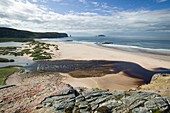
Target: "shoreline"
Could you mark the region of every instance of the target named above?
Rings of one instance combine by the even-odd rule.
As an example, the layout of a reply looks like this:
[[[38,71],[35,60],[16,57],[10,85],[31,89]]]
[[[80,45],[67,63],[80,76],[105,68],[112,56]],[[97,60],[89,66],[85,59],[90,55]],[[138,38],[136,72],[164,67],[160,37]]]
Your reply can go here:
[[[118,61],[122,61],[133,62],[138,64],[142,66],[152,70],[153,68],[160,67],[169,68],[170,70],[170,61],[168,60],[158,59],[155,55],[153,56],[149,56],[149,54],[145,54],[145,53],[142,55],[138,53],[130,52],[116,49],[112,48],[108,48],[92,44],[76,43],[58,42],[47,42],[45,43],[55,44],[59,46],[58,54],[60,54],[57,57],[52,59],[52,61],[55,60],[63,60],[67,59],[72,60],[101,60]],[[55,54],[57,54],[56,52]]]
[[[132,73],[136,73],[133,66],[137,65],[138,65],[142,68],[140,69],[137,67],[137,71],[139,71],[143,68],[144,70],[149,71],[155,71],[161,69],[170,69],[170,62],[154,58],[154,57],[143,56],[139,54],[134,54],[130,52],[118,50],[116,49],[102,47],[95,45],[91,44],[87,44],[59,42],[46,42],[44,43],[54,44],[58,45],[59,49],[60,50],[54,51],[53,52],[54,54],[53,59],[49,60],[51,61],[58,60],[88,60],[86,61],[93,60],[99,60],[114,61],[131,63],[136,64],[131,66],[127,64],[123,64],[115,65],[116,68],[119,68],[120,65],[123,66],[121,71],[120,72],[107,75],[107,74],[101,77],[97,77],[79,78],[70,77],[70,75],[67,75],[65,80],[62,80],[70,84],[74,86],[72,87],[77,87],[88,86],[89,88],[93,88],[98,87],[102,89],[117,90],[128,90],[132,88],[138,87],[140,85],[144,84],[142,80],[143,79],[136,78],[133,76],[128,76],[128,73],[124,73],[124,71],[128,70]],[[28,58],[30,57],[24,56],[21,57]],[[146,72],[142,73],[147,76]]]
[[[160,60],[170,61],[170,50],[168,49],[160,49],[148,48],[137,46],[123,45],[119,45],[113,44],[113,46],[109,44],[103,44],[99,42],[100,43],[90,42],[86,42],[72,41],[74,40],[70,41],[57,41],[53,42],[49,40],[37,40],[39,41],[47,43],[58,43],[73,44],[81,44],[88,45],[94,47],[109,49],[114,50],[118,50],[124,52],[135,54],[139,54],[145,56],[147,55],[149,57],[153,58],[153,57]]]
[[[105,46],[101,44],[94,44],[97,46],[103,48],[114,50],[116,50],[129,53],[137,55],[138,54],[139,56],[139,54],[143,56],[148,56],[146,57],[154,58],[159,60],[170,61],[170,54],[161,54],[154,52],[156,53],[152,52],[151,52],[143,50],[142,51],[140,50],[133,50],[129,51],[124,49],[114,47],[106,46]]]
[[[56,44],[60,47],[58,52],[60,55],[52,60],[99,60],[116,61],[133,63],[138,65],[149,71],[155,71],[161,69],[165,69],[169,70],[170,68],[170,62],[168,61],[157,59],[154,57],[143,56],[139,54],[134,54],[130,52],[107,48],[101,47],[91,44],[83,44],[59,42],[47,42],[45,43]],[[131,77],[124,75],[122,70],[121,72],[114,74],[111,76],[106,75],[102,77],[98,77],[96,78],[92,77],[84,78],[76,78],[68,76],[65,82],[70,84],[74,86],[75,87],[87,86],[91,88],[93,88],[97,86],[100,88],[102,88],[106,89],[107,86],[110,90],[119,90],[123,89],[124,90],[128,90],[139,86],[139,81],[142,80],[131,76]],[[130,67],[125,65],[123,65],[125,66],[125,70],[128,69],[132,69],[127,67]],[[98,83],[101,85],[96,85],[93,83]],[[120,83],[124,84],[120,87],[119,83]],[[133,69],[131,73],[135,73]],[[102,81],[102,78],[106,78],[104,79]],[[109,83],[106,85],[107,81]],[[146,76],[148,75],[145,72]],[[134,84],[133,86],[130,84]],[[119,68],[118,65],[117,68]],[[116,78],[118,77],[119,79]]]

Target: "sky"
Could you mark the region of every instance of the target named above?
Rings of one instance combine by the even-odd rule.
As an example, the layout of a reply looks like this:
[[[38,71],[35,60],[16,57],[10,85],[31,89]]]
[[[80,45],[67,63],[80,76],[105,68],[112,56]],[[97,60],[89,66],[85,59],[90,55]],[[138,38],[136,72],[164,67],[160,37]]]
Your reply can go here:
[[[170,39],[170,0],[0,0],[0,27],[7,27],[19,29],[23,30],[27,30],[39,32],[65,32],[74,36],[95,36],[101,34],[109,36],[118,37],[144,38],[155,39]]]

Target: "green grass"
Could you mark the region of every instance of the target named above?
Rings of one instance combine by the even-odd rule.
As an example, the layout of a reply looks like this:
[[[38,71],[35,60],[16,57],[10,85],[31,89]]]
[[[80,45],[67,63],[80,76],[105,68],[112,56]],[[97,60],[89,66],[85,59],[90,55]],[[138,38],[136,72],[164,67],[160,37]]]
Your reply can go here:
[[[157,109],[153,109],[152,112],[155,113],[161,113],[161,111]]]
[[[14,60],[13,59],[1,58],[0,57],[0,62],[14,62]]]
[[[97,111],[101,113],[112,113],[110,109],[106,106],[102,106],[98,108],[97,107]]]
[[[45,56],[40,56],[42,55],[35,57],[34,56],[33,60],[41,60],[46,59],[50,59],[53,58],[49,55]]]
[[[1,52],[3,50],[15,50],[19,47],[12,46],[8,46],[10,47],[0,47]]]
[[[48,47],[53,46],[55,45],[50,44],[42,43],[38,41],[33,41],[27,44],[30,45],[34,45],[33,51],[29,54],[31,54],[30,57],[33,57],[33,60],[38,60],[49,59],[53,58],[51,56],[52,54],[45,51],[45,50],[49,50],[50,48]]]
[[[15,52],[17,48],[21,48],[19,47],[18,47],[10,46],[12,47],[8,46],[10,47],[0,47],[0,55],[6,55],[11,54],[9,55],[14,55],[15,54],[14,50]]]
[[[0,38],[0,42],[11,42],[9,41],[18,42],[27,42],[35,40],[32,38]]]
[[[0,68],[0,85],[4,85],[4,80],[5,82],[6,77],[16,72],[19,72],[20,70],[20,69],[13,67],[6,67],[4,68]]]
[[[23,56],[25,54],[30,55],[28,56],[33,57],[33,60],[38,60],[49,59],[53,58],[50,56],[54,54],[50,53],[49,53],[44,50],[49,50],[50,48],[48,47],[52,46],[55,47],[56,50],[58,50],[58,46],[53,44],[50,44],[42,43],[38,41],[32,41],[30,42],[26,45],[33,46],[33,48],[32,49],[34,50],[29,49],[24,49],[19,52],[14,52],[20,47],[0,47],[0,55],[10,55],[19,56]],[[8,61],[3,59],[2,59],[2,61]],[[12,59],[11,61],[13,61]]]
[[[27,54],[31,54],[30,49],[24,49],[20,52]]]
[[[93,77],[101,77],[107,74],[110,74],[114,72],[112,71],[108,68],[95,68],[97,69],[83,70],[76,70],[69,73],[72,77],[78,78]]]

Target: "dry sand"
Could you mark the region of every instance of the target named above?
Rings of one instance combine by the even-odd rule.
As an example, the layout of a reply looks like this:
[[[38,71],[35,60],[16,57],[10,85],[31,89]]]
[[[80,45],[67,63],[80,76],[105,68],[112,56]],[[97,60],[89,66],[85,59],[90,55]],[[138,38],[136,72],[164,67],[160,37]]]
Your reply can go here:
[[[105,90],[109,89],[110,91],[117,90],[127,90],[138,86],[143,84],[143,81],[139,79],[126,76],[123,72],[121,72],[117,74],[109,74],[102,77],[96,77],[80,78],[74,78],[67,74],[61,74],[63,75],[65,79],[63,80],[64,82],[69,84],[74,87],[84,87],[92,89],[91,88],[107,89]]]
[[[59,51],[56,52],[59,54],[54,60],[68,59],[77,60],[102,60],[119,61],[124,61],[136,63],[147,69],[151,69],[159,67],[168,68],[170,69],[170,61],[166,61],[154,58],[152,58],[145,56],[138,55],[131,52],[127,52],[119,50],[113,49],[108,48],[100,47],[90,44],[75,44],[71,43],[57,42],[52,42],[50,43],[59,45]],[[170,60],[170,57],[169,58]]]
[[[66,59],[77,60],[102,60],[119,61],[123,61],[130,62],[138,64],[146,69],[151,70],[155,68],[163,68],[170,69],[170,62],[162,60],[141,55],[142,54],[139,55],[134,53],[113,49],[101,47],[95,46],[97,45],[87,44],[77,44],[73,43],[55,42],[47,42],[52,44],[56,44],[60,47],[58,51],[54,51],[56,56],[53,56],[53,60],[62,60]],[[63,75],[66,76],[65,80],[63,81],[75,87],[80,87],[97,88],[113,90],[127,90],[131,88],[136,87],[142,84],[142,80],[135,78],[130,77],[126,75],[122,72],[119,72],[121,73],[107,75],[103,77],[95,77],[83,78],[73,78],[67,74]]]

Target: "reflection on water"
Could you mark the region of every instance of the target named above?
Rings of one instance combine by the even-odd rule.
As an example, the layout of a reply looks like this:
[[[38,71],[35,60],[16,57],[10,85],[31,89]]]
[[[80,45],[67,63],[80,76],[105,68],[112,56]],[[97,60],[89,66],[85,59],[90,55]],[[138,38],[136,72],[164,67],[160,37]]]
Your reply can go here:
[[[30,60],[17,56],[2,55],[0,55],[0,58],[14,59],[16,61],[14,62],[3,62],[5,63],[0,62],[0,67],[13,66],[13,65],[22,66],[26,66],[32,64],[33,62],[34,61]],[[24,44],[26,43],[18,42],[2,42],[4,43],[0,43],[0,47],[15,46],[16,46],[20,47]]]
[[[21,46],[26,43],[18,42],[2,42],[1,44],[0,42],[0,47],[15,46]]]
[[[26,66],[32,64],[33,62],[34,61],[30,60],[17,56],[18,57],[6,55],[0,55],[0,58],[4,58],[13,59],[16,61],[14,62],[8,62],[4,63],[0,62],[0,67],[13,66],[13,65],[22,66]]]
[[[132,62],[118,61],[114,61],[96,60],[57,60],[55,61],[38,61],[29,66],[27,66],[27,70],[34,72],[53,72],[70,73],[71,76],[79,78],[90,77],[99,77],[108,74],[117,74],[121,72],[125,74],[127,76],[140,79],[143,80],[144,83],[149,83],[153,75],[159,73],[170,73],[170,69],[165,68],[163,67],[155,68],[155,70],[151,70],[153,71],[144,68],[140,65]]]

